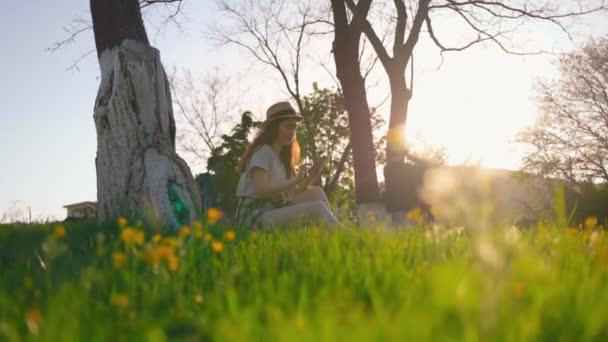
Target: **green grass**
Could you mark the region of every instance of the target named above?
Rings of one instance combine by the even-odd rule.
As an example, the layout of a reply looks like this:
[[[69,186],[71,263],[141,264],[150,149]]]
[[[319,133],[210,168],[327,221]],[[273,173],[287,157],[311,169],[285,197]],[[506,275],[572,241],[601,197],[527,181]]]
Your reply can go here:
[[[312,227],[302,227],[272,232],[236,232],[236,241],[227,241],[223,227],[204,228],[208,241],[192,228],[188,237],[155,242],[147,232],[145,244],[129,246],[119,238],[126,228],[98,227],[93,224],[67,224],[65,237],[55,237],[53,225],[0,226],[0,340],[95,341],[234,340],[238,341],[267,340],[309,341],[364,340],[414,340],[520,341],[525,340],[567,341],[608,340],[608,237],[604,230],[578,230],[545,225],[526,230],[506,228],[471,235],[462,229],[434,229],[426,227],[388,231],[378,228],[333,231]],[[149,255],[160,255],[163,244],[179,263],[175,271],[170,271],[167,259],[156,265]],[[124,264],[114,264],[112,255],[118,251],[126,256]],[[212,249],[211,241],[224,243],[221,253]]]

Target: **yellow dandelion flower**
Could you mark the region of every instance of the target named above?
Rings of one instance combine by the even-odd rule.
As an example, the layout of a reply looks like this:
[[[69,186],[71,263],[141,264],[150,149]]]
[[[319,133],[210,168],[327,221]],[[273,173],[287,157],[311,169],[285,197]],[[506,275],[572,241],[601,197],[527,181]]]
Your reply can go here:
[[[179,236],[180,238],[184,238],[190,235],[191,233],[191,231],[189,227],[187,226],[182,226],[179,231]]]
[[[129,298],[126,294],[118,293],[119,294],[114,294],[111,299],[111,301],[112,305],[113,305],[119,309],[125,309],[129,304]]]
[[[197,238],[203,238],[204,236],[203,226],[201,222],[197,220],[197,221],[194,222],[192,226],[193,226],[194,230],[194,236]]]
[[[153,236],[152,241],[156,244],[158,244],[161,240],[161,235],[157,233]]]
[[[125,254],[119,251],[116,251],[112,253],[112,261],[115,268],[120,268],[124,265],[126,258]]]
[[[117,223],[118,225],[121,229],[126,227],[128,225],[128,221],[125,217],[121,216],[119,218],[118,216]]]
[[[128,227],[124,229],[123,229],[121,233],[120,234],[120,238],[123,242],[128,243],[128,244],[133,242],[134,240],[134,229]]]
[[[236,233],[232,230],[227,230],[224,234],[224,239],[227,241],[234,241],[236,237]]]
[[[165,246],[168,246],[172,248],[176,247],[178,244],[178,242],[176,238],[172,237],[166,237],[162,239],[161,244]]]
[[[406,215],[407,215],[407,219],[412,221],[416,221],[420,220],[422,216],[421,209],[417,207],[408,212]]]
[[[145,233],[141,230],[136,230],[135,235],[135,243],[139,245],[142,245],[145,241]]]
[[[25,315],[26,325],[27,323],[28,328],[32,333],[37,334],[42,320],[42,315],[40,309],[36,307],[31,307],[26,310]]]
[[[585,228],[589,230],[595,228],[598,222],[598,221],[597,217],[587,217],[585,220]]]
[[[145,235],[143,231],[130,227],[126,227],[121,231],[120,238],[125,244],[130,245],[140,245],[144,243],[145,239]]]
[[[65,226],[61,224],[57,225],[56,224],[54,231],[54,236],[59,239],[61,239],[65,237],[67,233],[66,230]]]
[[[194,299],[196,303],[201,304],[203,303],[203,296],[199,294],[197,294]]]
[[[173,247],[165,245],[161,246],[159,246],[156,250],[157,255],[161,258],[169,258],[170,256],[174,254],[174,252]]]
[[[212,250],[217,253],[221,253],[223,251],[224,245],[221,241],[213,241],[211,244]]]
[[[23,284],[24,288],[28,289],[32,289],[33,287],[33,281],[32,277],[28,276],[25,276],[23,280]]]
[[[176,257],[173,253],[167,256],[167,267],[169,271],[173,272],[177,271],[177,270],[179,266],[179,260],[177,256]]]
[[[204,234],[204,239],[207,241],[211,241],[212,239],[212,235],[208,233]]]
[[[142,261],[151,265],[152,266],[157,266],[160,261],[160,260],[155,250],[148,250],[140,254],[140,257]]]
[[[210,208],[207,212],[206,217],[207,215],[207,221],[212,225],[218,222],[221,218],[223,214],[222,211],[216,208]]]

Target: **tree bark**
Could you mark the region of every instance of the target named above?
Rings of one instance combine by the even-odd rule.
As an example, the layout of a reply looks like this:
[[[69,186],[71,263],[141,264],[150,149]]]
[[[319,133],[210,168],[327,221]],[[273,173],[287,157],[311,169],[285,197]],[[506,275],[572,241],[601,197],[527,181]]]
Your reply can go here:
[[[198,191],[189,167],[175,152],[175,127],[169,83],[161,62],[159,51],[149,45],[137,0],[91,0],[91,10],[96,43],[101,72],[101,81],[95,104],[94,113],[98,141],[96,163],[97,176],[98,222],[102,223],[120,216],[141,218],[154,229],[173,228],[193,221],[199,217],[201,206]]]
[[[375,154],[373,140],[370,109],[366,97],[365,82],[360,70],[359,51],[359,42],[361,34],[360,22],[356,21],[348,24],[344,0],[331,0],[335,26],[334,55],[337,77],[341,84],[346,108],[348,113],[350,133],[352,145],[356,195],[359,215],[359,223],[367,222],[368,211],[375,211],[380,209],[380,197],[375,164]],[[362,11],[367,13],[370,1],[360,1],[360,6],[368,7]],[[371,214],[377,217],[379,213]]]
[[[394,72],[389,76],[391,95],[391,102],[389,124],[389,129],[387,139],[386,154],[387,162],[402,160],[406,152],[405,131],[409,101],[411,97],[411,92],[407,86],[403,69],[399,68],[395,68]]]
[[[389,74],[391,94],[391,106],[386,151],[386,164],[384,168],[385,190],[383,198],[385,206],[392,216],[392,223],[396,226],[403,224],[404,214],[415,207],[423,207],[422,203],[418,197],[418,190],[421,185],[421,176],[417,171],[421,170],[422,165],[414,165],[405,162],[407,147],[405,141],[405,131],[408,107],[412,92],[407,87],[403,69],[396,66],[394,72]]]
[[[90,5],[97,52],[99,59],[102,52],[120,45],[124,40],[129,39],[137,41],[149,45],[148,39],[141,14],[139,2],[136,0],[90,0]]]
[[[356,198],[359,224],[363,225],[375,219],[383,219],[386,215],[386,211],[381,202],[375,164],[375,155],[372,131],[371,114],[367,100],[365,86],[365,81],[361,73],[359,57],[359,44],[362,31],[362,21],[355,18],[349,25],[344,0],[331,0],[335,28],[334,55],[337,77],[341,84],[346,108],[348,113],[350,133],[353,152],[353,161],[355,178]],[[362,13],[367,14],[371,0],[361,0],[358,5]]]

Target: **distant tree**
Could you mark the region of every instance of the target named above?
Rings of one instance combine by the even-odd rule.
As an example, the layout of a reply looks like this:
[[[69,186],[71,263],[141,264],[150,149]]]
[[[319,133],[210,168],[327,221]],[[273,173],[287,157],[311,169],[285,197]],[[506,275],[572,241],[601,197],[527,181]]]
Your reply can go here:
[[[316,22],[314,18],[316,0],[309,0],[291,3],[281,0],[216,0],[218,11],[222,19],[216,27],[211,28],[211,37],[221,45],[230,45],[241,49],[254,61],[266,66],[273,73],[281,79],[283,88],[289,95],[295,103],[298,111],[302,113],[304,126],[310,125],[309,115],[305,111],[302,100],[302,77],[308,60],[306,50],[309,46],[312,35],[311,28]],[[317,157],[315,140],[311,137],[304,137],[313,157]]]
[[[325,112],[306,102],[302,87],[307,72],[313,69],[311,64],[319,64],[311,59],[312,41],[317,38],[331,33],[331,28],[327,28],[329,11],[328,4],[321,0],[309,0],[293,2],[281,0],[215,0],[222,19],[217,26],[211,28],[210,36],[221,45],[230,45],[241,49],[255,62],[266,67],[275,76],[280,78],[282,87],[289,95],[303,117],[302,128],[299,134],[304,160],[312,162],[328,151],[317,145],[322,142],[318,138],[318,125],[323,121],[327,123],[337,118],[320,118]],[[332,191],[344,172],[351,172],[345,164],[349,159],[352,152],[352,143],[340,143],[331,150],[331,167],[325,168],[326,172],[334,172],[326,178],[334,181],[328,183],[328,191]],[[340,129],[339,135],[344,134],[343,125]],[[315,93],[319,96],[327,96],[320,93]],[[320,66],[326,68],[322,62]],[[348,119],[344,115],[341,119]],[[339,120],[341,125],[345,122]]]
[[[175,127],[169,83],[161,62],[159,51],[151,46],[143,23],[140,6],[144,6],[137,0],[91,0],[90,7],[97,54],[101,71],[101,81],[94,108],[94,116],[98,143],[96,161],[98,209],[97,213],[99,222],[114,220],[117,216],[140,217],[155,229],[177,227],[195,220],[201,215],[200,197],[189,167],[175,152]]]
[[[177,150],[184,153],[190,165],[203,165],[211,155],[211,151],[218,147],[221,142],[221,136],[229,131],[235,120],[233,113],[235,113],[240,104],[239,99],[244,95],[234,80],[224,74],[218,67],[209,73],[199,76],[193,75],[189,70],[185,69],[181,72],[173,71],[169,78],[170,85],[172,90],[176,121],[176,146]]]
[[[414,190],[403,187],[407,148],[405,141],[405,130],[410,101],[412,97],[414,68],[413,63],[414,50],[420,39],[425,38],[439,49],[441,53],[467,50],[476,45],[489,43],[508,53],[519,54],[539,53],[543,50],[527,51],[511,47],[513,38],[529,23],[544,23],[555,26],[571,38],[568,26],[574,18],[605,10],[608,6],[605,0],[584,0],[571,2],[526,0],[509,2],[505,1],[403,0],[394,0],[392,13],[384,11],[373,20],[368,13],[373,12],[372,3],[384,6],[390,1],[370,0],[331,0],[335,29],[334,52],[337,74],[343,89],[350,117],[351,133],[362,141],[354,147],[354,156],[361,158],[361,167],[354,166],[358,172],[366,172],[365,189],[357,189],[358,204],[375,201],[378,197],[377,182],[369,169],[369,160],[363,159],[372,151],[367,111],[368,107],[365,90],[365,80],[361,73],[359,58],[361,32],[368,38],[384,69],[389,83],[391,95],[390,116],[386,149],[387,162],[384,171],[389,201],[386,206],[400,218],[406,208],[400,205],[399,194]],[[447,30],[458,32],[449,42],[440,33]],[[406,76],[409,65],[411,77],[409,81]],[[389,34],[379,34],[381,29]]]
[[[559,59],[560,77],[556,80],[539,82],[538,87],[539,102],[543,115],[536,124],[519,134],[518,140],[533,147],[523,159],[523,170],[546,176],[562,178],[571,182],[582,181],[608,182],[608,38],[604,37],[596,40],[592,40],[581,50],[563,54]]]
[[[334,31],[333,53],[335,64],[336,74],[341,86],[349,119],[349,126],[353,148],[353,163],[356,188],[356,200],[358,208],[358,219],[360,223],[364,223],[369,211],[376,212],[383,209],[377,176],[371,117],[371,109],[367,98],[364,73],[361,69],[361,44],[364,26],[364,20],[360,20],[367,16],[372,2],[368,0],[357,2],[359,16],[355,17],[349,15],[343,0],[331,0]]]
[[[0,216],[0,223],[23,223],[32,221],[31,216],[31,207],[25,203],[19,200],[15,200],[10,202],[11,206],[3,212]]]
[[[344,208],[348,208],[349,214],[353,214],[356,208],[354,172],[352,154],[352,143],[349,126],[348,113],[344,105],[344,98],[341,90],[334,90],[325,88],[320,89],[316,83],[313,86],[313,91],[302,99],[304,112],[308,113],[311,123],[308,127],[303,126],[298,133],[303,155],[312,160],[312,153],[305,137],[310,136],[314,137],[317,154],[328,157],[328,161],[319,179],[319,183],[331,201]],[[382,147],[385,142],[384,137],[380,136],[374,139],[376,164],[383,163],[384,153],[382,153]],[[384,120],[373,107],[371,111],[371,120],[373,129],[380,129],[384,124]]]
[[[240,122],[233,128],[229,134],[222,135],[220,144],[211,151],[211,155],[207,161],[207,166],[208,174],[204,175],[198,175],[196,180],[200,181],[200,176],[212,177],[213,181],[207,184],[211,184],[212,188],[206,190],[212,191],[213,201],[213,205],[220,208],[230,215],[235,211],[237,204],[236,190],[240,176],[237,171],[239,162],[241,157],[245,152],[248,145],[248,139],[253,128],[260,127],[262,122],[253,121],[252,112],[244,112],[241,116]]]

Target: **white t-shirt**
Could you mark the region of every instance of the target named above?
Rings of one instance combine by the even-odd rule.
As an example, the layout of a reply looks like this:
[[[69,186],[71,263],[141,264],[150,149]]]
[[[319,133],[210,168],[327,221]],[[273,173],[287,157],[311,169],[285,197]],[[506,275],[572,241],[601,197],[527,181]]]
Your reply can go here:
[[[279,181],[288,179],[286,170],[280,159],[273,150],[270,145],[265,144],[258,146],[252,155],[248,163],[245,171],[240,176],[236,194],[239,197],[257,197],[253,184],[251,174],[252,168],[257,167],[264,169],[270,176],[270,181]]]

